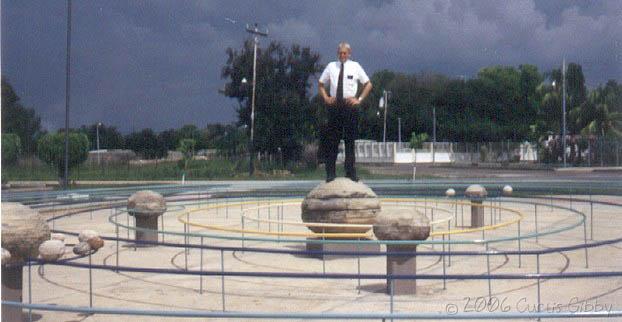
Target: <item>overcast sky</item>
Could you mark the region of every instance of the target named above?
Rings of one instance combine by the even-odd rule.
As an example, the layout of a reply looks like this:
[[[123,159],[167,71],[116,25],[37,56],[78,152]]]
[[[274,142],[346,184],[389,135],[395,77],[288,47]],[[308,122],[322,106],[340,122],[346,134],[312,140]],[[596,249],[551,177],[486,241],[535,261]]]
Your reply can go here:
[[[335,59],[336,45],[340,40],[348,40],[353,46],[353,59],[359,61],[369,75],[382,68],[406,73],[436,72],[451,76],[473,77],[480,68],[491,65],[536,64],[542,72],[560,66],[563,55],[569,61],[581,64],[589,86],[595,86],[612,79],[622,82],[622,1],[547,0],[543,1],[370,1],[179,1],[102,1],[81,0],[73,2],[70,123],[72,127],[99,122],[116,126],[124,132],[150,127],[158,130],[190,124],[203,127],[208,123],[235,121],[236,102],[217,93],[225,81],[219,75],[226,60],[225,49],[229,46],[239,48],[248,36],[244,30],[245,24],[257,22],[270,30],[269,39],[305,45],[320,53],[324,64]],[[44,127],[51,131],[64,125],[65,88],[66,1],[49,1],[2,0],[1,4],[2,74],[12,85],[26,106],[33,107],[40,116]]]

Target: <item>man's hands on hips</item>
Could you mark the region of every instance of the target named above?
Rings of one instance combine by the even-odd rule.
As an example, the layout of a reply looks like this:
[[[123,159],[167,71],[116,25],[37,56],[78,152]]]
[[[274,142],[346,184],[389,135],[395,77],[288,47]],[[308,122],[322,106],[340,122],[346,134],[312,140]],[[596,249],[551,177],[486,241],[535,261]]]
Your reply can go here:
[[[349,106],[356,106],[360,105],[360,100],[358,98],[354,97],[351,97],[346,99],[346,104]]]
[[[336,103],[336,98],[334,97],[328,96],[324,98],[324,100],[325,104],[329,106],[334,106]]]
[[[357,106],[361,103],[359,99],[355,97],[350,97],[345,100],[346,105],[351,106]],[[327,96],[324,100],[325,104],[329,106],[335,106],[337,102],[336,98],[335,97]]]

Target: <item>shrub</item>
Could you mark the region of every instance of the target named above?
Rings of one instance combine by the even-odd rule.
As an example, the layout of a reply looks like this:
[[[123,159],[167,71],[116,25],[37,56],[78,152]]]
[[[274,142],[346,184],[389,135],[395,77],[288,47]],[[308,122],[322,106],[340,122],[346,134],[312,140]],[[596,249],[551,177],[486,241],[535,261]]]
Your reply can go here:
[[[14,164],[17,160],[17,159],[21,152],[21,142],[18,135],[10,133],[6,133],[1,135],[2,155],[2,166],[10,165]]]
[[[65,134],[62,132],[58,132],[53,134],[47,134],[40,138],[37,144],[37,154],[40,159],[57,169],[59,178],[63,178],[64,174],[65,160],[64,156],[65,150]],[[69,158],[68,167],[71,169],[84,162],[88,158],[89,142],[87,136],[81,133],[70,133],[68,137],[69,143]]]

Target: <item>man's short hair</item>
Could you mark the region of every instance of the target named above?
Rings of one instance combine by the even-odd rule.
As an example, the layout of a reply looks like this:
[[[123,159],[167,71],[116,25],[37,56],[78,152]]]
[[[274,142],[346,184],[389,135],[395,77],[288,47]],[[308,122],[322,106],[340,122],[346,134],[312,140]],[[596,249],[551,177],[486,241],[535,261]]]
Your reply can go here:
[[[342,49],[346,49],[351,52],[351,48],[349,43],[345,42],[340,42],[338,46],[338,50]]]

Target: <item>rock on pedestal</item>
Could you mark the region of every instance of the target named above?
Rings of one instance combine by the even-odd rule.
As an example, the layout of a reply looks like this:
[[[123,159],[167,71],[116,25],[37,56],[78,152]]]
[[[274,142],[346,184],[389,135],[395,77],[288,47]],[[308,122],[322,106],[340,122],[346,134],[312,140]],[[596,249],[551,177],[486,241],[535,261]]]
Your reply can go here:
[[[303,223],[345,224],[368,225],[368,226],[345,227],[333,226],[323,227],[315,226],[307,226],[310,230],[316,233],[365,233],[371,229],[371,225],[375,222],[376,215],[380,212],[380,201],[377,196],[369,187],[362,183],[353,181],[347,178],[338,178],[328,183],[323,183],[314,188],[304,199],[301,206]],[[342,243],[338,244],[308,242],[306,250],[325,251],[347,251],[351,252],[362,251],[379,251],[379,245],[373,244]],[[323,257],[319,255],[313,257]]]
[[[136,241],[158,241],[158,219],[166,210],[166,203],[162,195],[152,191],[144,190],[134,193],[128,200],[128,204],[127,206],[129,214],[135,217],[136,225],[135,237]]]
[[[468,187],[465,192],[465,196],[470,199],[471,203],[471,227],[484,227],[484,211],[485,209],[482,205],[484,199],[487,195],[486,189],[480,185],[476,184]]]
[[[50,238],[50,230],[47,224],[37,211],[17,203],[2,203],[2,248],[7,250],[11,255],[2,266],[2,301],[22,302],[22,273],[24,261],[37,258],[40,244]],[[2,305],[2,321],[22,321],[22,308],[12,306]]]
[[[374,233],[379,240],[426,240],[429,236],[431,227],[428,218],[420,212],[414,209],[399,208],[387,213],[383,212],[378,216],[374,225]],[[404,254],[387,255],[387,275],[416,275],[416,244],[409,244],[397,245],[387,244],[387,252],[398,252]],[[387,278],[387,293],[400,294],[416,294],[416,279],[393,279]]]

